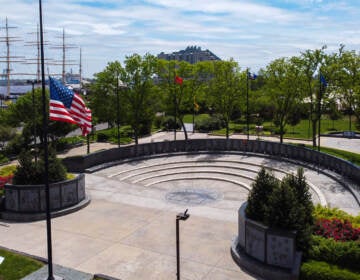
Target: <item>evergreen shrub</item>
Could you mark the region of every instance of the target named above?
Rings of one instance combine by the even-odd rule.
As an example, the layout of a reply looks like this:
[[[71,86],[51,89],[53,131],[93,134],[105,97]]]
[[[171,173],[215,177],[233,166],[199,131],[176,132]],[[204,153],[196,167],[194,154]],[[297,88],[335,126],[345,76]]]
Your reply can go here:
[[[288,230],[293,230],[297,232],[296,239],[297,250],[301,250],[306,257],[310,245],[313,222],[313,206],[308,185],[304,176],[303,169],[299,168],[296,175],[292,174],[285,176],[280,183],[273,175],[262,168],[259,172],[254,183],[252,185],[252,189],[249,194],[248,203],[246,210],[246,216],[251,219],[261,222],[268,226]]]
[[[338,242],[333,239],[312,235],[312,245],[309,251],[309,258],[320,261],[325,261],[329,263],[338,265],[345,268],[360,272],[360,243],[354,241],[342,242]]]
[[[329,264],[329,263],[312,260],[310,260],[302,264],[300,271],[300,279],[303,280],[360,280],[360,276],[358,273],[350,271],[351,270],[341,268],[335,265]]]
[[[19,155],[18,159],[19,163],[14,173],[13,184],[22,185],[42,184],[44,181],[44,172],[45,168],[44,157],[43,155],[39,158],[37,162],[34,161],[30,151],[22,151]],[[66,180],[66,170],[60,159],[59,160],[56,156],[55,150],[49,147],[48,154],[48,173],[49,183],[57,182],[61,181]]]

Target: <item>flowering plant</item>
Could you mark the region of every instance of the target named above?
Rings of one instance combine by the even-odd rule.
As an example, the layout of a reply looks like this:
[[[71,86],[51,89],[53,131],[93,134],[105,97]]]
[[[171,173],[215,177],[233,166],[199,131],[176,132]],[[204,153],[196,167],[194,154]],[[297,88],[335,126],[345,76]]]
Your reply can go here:
[[[328,238],[332,238],[337,241],[355,241],[360,240],[360,228],[354,228],[351,223],[347,220],[342,221],[338,219],[325,219],[321,218],[316,221],[314,230],[314,234]]]
[[[0,189],[3,189],[6,183],[11,183],[12,181],[12,179],[14,175],[12,174],[4,176],[0,176]]]

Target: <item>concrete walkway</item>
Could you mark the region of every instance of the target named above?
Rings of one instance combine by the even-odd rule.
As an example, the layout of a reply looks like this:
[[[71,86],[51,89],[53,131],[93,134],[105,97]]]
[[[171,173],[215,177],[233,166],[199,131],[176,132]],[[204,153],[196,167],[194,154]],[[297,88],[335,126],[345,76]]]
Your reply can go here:
[[[250,184],[256,173],[257,166],[262,164],[288,172],[295,170],[297,166],[272,161],[262,158],[248,158],[236,156],[216,156],[211,158],[205,155],[196,156],[167,157],[154,160],[135,162],[117,166],[86,175],[87,192],[92,198],[90,205],[80,211],[52,220],[53,252],[53,262],[62,266],[93,274],[104,274],[124,280],[136,280],[143,279],[163,280],[176,279],[175,215],[189,207],[190,219],[180,223],[181,255],[181,279],[201,279],[205,280],[228,279],[260,279],[239,268],[232,259],[230,253],[231,240],[237,233],[237,209],[246,198],[248,190],[245,186]],[[46,226],[45,221],[29,223],[8,223],[0,220],[0,245],[30,254],[46,258]],[[319,176],[309,168],[305,173],[312,183],[318,186],[325,199],[331,206],[352,207],[353,211],[359,212],[359,207],[350,195],[335,181],[325,176]],[[243,170],[238,183],[229,170],[234,164],[225,163],[235,161],[250,163],[247,171]],[[140,140],[141,143],[172,140],[174,134],[162,132]],[[348,145],[359,147],[359,140],[339,139],[327,142],[324,138],[323,143]],[[71,150],[61,156],[86,154],[86,145]],[[104,143],[95,143],[91,145],[91,151],[117,146]],[[189,134],[191,138],[212,136],[197,134]],[[156,165],[167,166],[168,171],[164,173]],[[223,180],[212,180],[210,176],[218,176]],[[277,176],[284,176],[283,172],[277,171]],[[181,139],[182,133],[177,133],[177,139]],[[182,172],[186,168],[195,172]],[[174,173],[169,171],[172,165]],[[317,196],[314,191],[315,202]],[[234,137],[247,137],[242,135]]]
[[[320,141],[321,146],[345,150],[360,154],[360,139],[356,138],[352,139],[348,138],[322,137]],[[174,132],[159,132],[150,136],[138,139],[140,144],[145,143],[166,141],[170,141],[174,140]],[[71,155],[83,155],[87,153],[87,145],[80,146],[82,147],[75,148],[63,153],[58,157],[65,157]],[[117,144],[103,143],[96,142],[90,144],[90,152],[92,152],[103,149],[113,148],[117,147]],[[216,136],[205,133],[188,133],[188,139],[213,138],[223,138],[223,136]],[[289,139],[285,138],[283,143],[292,143],[307,144],[311,145],[313,141],[294,139]],[[264,136],[260,136],[260,140],[280,142],[279,137]],[[229,137],[235,139],[245,139],[248,137],[243,134],[234,134]],[[183,132],[176,132],[176,139],[181,140],[185,139]],[[258,139],[258,137],[251,135],[249,139]]]

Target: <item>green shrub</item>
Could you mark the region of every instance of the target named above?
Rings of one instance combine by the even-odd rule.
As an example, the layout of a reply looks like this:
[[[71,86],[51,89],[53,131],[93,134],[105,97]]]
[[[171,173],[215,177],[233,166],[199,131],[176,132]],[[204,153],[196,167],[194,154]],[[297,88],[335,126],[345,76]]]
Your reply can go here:
[[[62,151],[74,145],[81,144],[84,142],[84,138],[80,136],[75,136],[71,137],[66,137],[61,138],[56,141],[56,147],[57,151]]]
[[[0,169],[0,176],[6,176],[14,174],[14,173],[16,169],[16,165],[7,165],[9,166],[5,166]]]
[[[303,280],[360,280],[360,274],[346,269],[343,269],[335,265],[332,265],[325,262],[321,262],[313,260],[308,261],[303,263],[300,270],[300,279]]]
[[[8,142],[4,150],[6,155],[18,155],[25,146],[27,146],[27,144],[25,141],[23,136],[18,134]]]
[[[44,160],[44,156],[42,155],[37,162],[34,162],[31,153],[28,151],[22,151],[20,154],[18,159],[19,163],[15,171],[13,179],[13,183],[21,185],[42,184],[44,181],[44,173],[45,167]],[[48,175],[49,183],[61,181],[66,180],[66,170],[60,159],[59,160],[56,156],[55,150],[49,147],[48,154]]]
[[[247,203],[246,212],[246,216],[251,219],[262,222],[264,221],[264,217],[270,194],[272,193],[274,189],[278,186],[279,182],[272,173],[268,172],[265,168],[262,168],[257,175],[256,179],[252,185],[252,188],[249,194]]]
[[[273,191],[270,195],[268,201],[264,217],[265,224],[271,227],[276,227],[285,229],[294,230],[298,214],[297,210],[300,204],[297,202],[295,193],[293,188],[284,180],[279,186],[275,187]]]
[[[313,213],[313,206],[309,189],[304,176],[303,169],[299,168],[296,175],[292,174],[285,176],[280,183],[273,175],[262,168],[259,172],[252,186],[248,199],[248,204],[246,210],[246,216],[251,219],[261,222],[271,227],[280,228],[286,230],[293,230],[297,232],[296,239],[296,245],[297,249],[302,251],[306,258],[307,252],[310,245],[312,232],[313,220],[312,211]]]
[[[100,142],[107,142],[109,138],[110,137],[106,134],[102,132],[98,132],[97,135],[97,141]]]
[[[288,185],[290,187],[294,190],[295,198],[293,208],[296,213],[296,218],[293,222],[293,227],[297,232],[296,240],[297,248],[302,251],[305,257],[307,256],[307,252],[309,248],[311,242],[311,238],[313,227],[314,222],[313,215],[314,207],[312,202],[308,184],[307,184],[303,169],[299,168],[296,175],[292,174],[285,176],[282,181],[282,184]]]
[[[9,162],[9,160],[4,154],[0,153],[0,164]]]
[[[349,269],[356,270],[360,272],[360,243],[355,241],[339,242],[335,241],[335,240],[313,235],[312,238],[312,245],[309,251],[309,258],[320,261],[325,261],[329,263],[338,265]]]
[[[346,220],[350,221],[352,223],[353,227],[358,228],[360,227],[360,214],[356,216],[353,216],[337,208],[333,208],[325,207],[320,205],[316,205],[313,213],[314,219],[327,219],[331,220],[337,218],[335,219],[339,219],[344,222]]]
[[[225,122],[221,115],[217,114],[215,114],[208,118],[205,118],[201,120],[195,122],[195,128],[200,131],[205,131],[210,132],[208,131],[218,130],[225,127]]]
[[[175,126],[175,120],[173,116],[165,116],[162,121],[162,122],[161,126],[165,128],[167,130],[173,130]],[[180,124],[177,118],[176,129],[178,129],[180,128]]]

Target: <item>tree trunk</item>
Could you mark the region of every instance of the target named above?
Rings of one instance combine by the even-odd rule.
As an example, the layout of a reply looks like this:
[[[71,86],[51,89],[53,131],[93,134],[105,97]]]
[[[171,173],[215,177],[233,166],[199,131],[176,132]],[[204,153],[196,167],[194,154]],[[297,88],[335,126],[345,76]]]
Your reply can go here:
[[[179,120],[184,131],[185,140],[188,140],[188,135],[184,124],[183,119],[179,117]]]
[[[229,122],[226,122],[226,139],[229,139]]]
[[[317,122],[316,120],[312,120],[312,127],[313,147],[316,147],[317,146],[316,141],[317,137],[316,132],[317,134]]]

